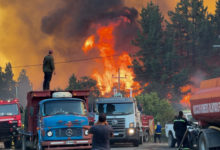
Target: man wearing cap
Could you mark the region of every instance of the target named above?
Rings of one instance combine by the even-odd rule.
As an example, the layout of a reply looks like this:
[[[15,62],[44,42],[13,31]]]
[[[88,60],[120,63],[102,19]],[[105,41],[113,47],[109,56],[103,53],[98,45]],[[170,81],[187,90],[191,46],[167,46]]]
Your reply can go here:
[[[106,118],[105,114],[100,114],[99,117],[98,121],[94,126],[90,128],[89,133],[92,134],[93,134],[92,145],[92,150],[110,150],[110,144],[109,139],[110,141],[110,136],[113,136],[113,131],[112,129],[108,124],[106,120]]]
[[[50,49],[48,55],[44,57],[43,64],[44,79],[43,86],[43,90],[49,90],[50,88],[50,83],[52,76],[53,72],[55,75],[55,71],[54,60],[53,55],[52,57],[53,51],[51,50]]]

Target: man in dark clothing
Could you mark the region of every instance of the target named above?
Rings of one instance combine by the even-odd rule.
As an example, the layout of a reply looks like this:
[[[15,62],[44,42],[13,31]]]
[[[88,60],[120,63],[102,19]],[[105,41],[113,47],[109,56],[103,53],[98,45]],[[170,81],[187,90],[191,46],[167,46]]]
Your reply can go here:
[[[52,55],[53,53],[52,49],[51,51],[50,49],[48,55],[44,57],[43,64],[44,79],[43,86],[43,90],[49,90],[50,88],[50,82],[52,77],[53,71],[55,75],[55,72],[54,59]]]
[[[113,131],[111,127],[108,124],[106,120],[106,118],[105,114],[101,114],[100,113],[98,122],[94,126],[90,128],[89,133],[92,134],[93,134],[92,145],[92,150],[110,150],[110,141],[109,143],[110,136],[114,135],[113,134]]]
[[[179,111],[179,115],[176,119],[175,117],[174,124],[174,126],[173,126],[175,133],[177,141],[177,143],[178,147],[179,147],[185,133],[187,129],[188,122],[187,121],[183,116],[183,112],[181,111]],[[183,147],[186,148],[188,147],[188,139],[186,135],[183,143]]]

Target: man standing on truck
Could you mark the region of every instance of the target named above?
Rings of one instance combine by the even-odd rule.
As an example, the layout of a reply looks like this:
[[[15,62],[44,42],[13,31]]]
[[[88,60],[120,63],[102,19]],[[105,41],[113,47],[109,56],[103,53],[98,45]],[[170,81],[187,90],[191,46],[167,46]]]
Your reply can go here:
[[[179,111],[179,115],[176,119],[175,117],[174,124],[174,126],[173,126],[175,133],[177,141],[178,148],[179,146],[180,148],[180,144],[183,139],[185,133],[187,129],[188,122],[187,122],[186,118],[183,117],[183,112],[181,111]],[[188,139],[186,135],[183,142],[183,147],[186,148],[188,147]]]
[[[92,134],[93,134],[92,145],[92,150],[110,150],[110,144],[109,139],[110,141],[110,136],[113,136],[113,131],[112,129],[108,124],[106,120],[106,115],[104,114],[100,114],[98,120],[98,121],[94,126],[90,128],[89,133]]]
[[[44,57],[43,64],[44,79],[43,86],[43,90],[49,90],[50,88],[50,83],[52,76],[53,72],[55,75],[55,71],[54,60],[53,55],[52,57],[53,51],[51,50],[50,49],[48,55]]]

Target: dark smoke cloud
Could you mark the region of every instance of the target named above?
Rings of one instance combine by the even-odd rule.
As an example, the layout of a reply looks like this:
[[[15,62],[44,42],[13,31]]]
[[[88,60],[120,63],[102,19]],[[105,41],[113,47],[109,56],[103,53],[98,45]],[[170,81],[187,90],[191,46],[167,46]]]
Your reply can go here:
[[[127,8],[123,6],[123,4],[122,0],[65,0],[65,6],[62,8],[54,12],[48,16],[45,16],[42,20],[42,24],[41,28],[44,33],[62,36],[62,37],[67,38],[78,38],[82,37],[87,36],[89,28],[92,23],[96,23],[103,22],[103,20],[109,19],[113,19],[120,16],[124,16],[131,20],[132,23],[136,18],[138,14],[137,10],[135,9]]]

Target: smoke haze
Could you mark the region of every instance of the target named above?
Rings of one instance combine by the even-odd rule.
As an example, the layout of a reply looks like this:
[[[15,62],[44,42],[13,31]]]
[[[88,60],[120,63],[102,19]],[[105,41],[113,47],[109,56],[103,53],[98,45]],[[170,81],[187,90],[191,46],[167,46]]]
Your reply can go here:
[[[0,0],[0,66],[4,67],[6,62],[11,62],[12,66],[22,66],[36,64],[42,64],[43,57],[48,53],[48,49],[54,49],[54,53],[55,61],[57,62],[88,57],[82,52],[81,48],[84,41],[94,30],[91,29],[97,24],[102,24],[106,23],[110,20],[122,16],[126,17],[132,22],[129,24],[123,24],[119,26],[115,33],[117,38],[118,43],[116,43],[117,50],[121,49],[126,50],[132,49],[130,42],[137,28],[137,24],[136,22],[138,15],[136,10],[140,11],[142,7],[146,7],[149,0],[33,0],[29,1],[25,0]],[[93,61],[81,62],[56,65],[56,74],[53,78],[51,87],[56,88],[60,87],[65,88],[72,73],[74,73],[78,76],[89,76],[93,70],[91,66],[98,66],[97,62]],[[42,66],[24,68],[33,84],[34,90],[41,90],[43,79]],[[166,17],[167,10],[173,10],[178,0],[155,0],[160,6],[161,11]],[[213,12],[215,7],[214,0],[212,4],[209,0],[205,0],[205,4],[209,6],[211,12]],[[13,72],[15,73],[16,80],[22,68],[13,68]],[[91,56],[97,56],[94,52]],[[128,44],[121,44],[122,41]]]

